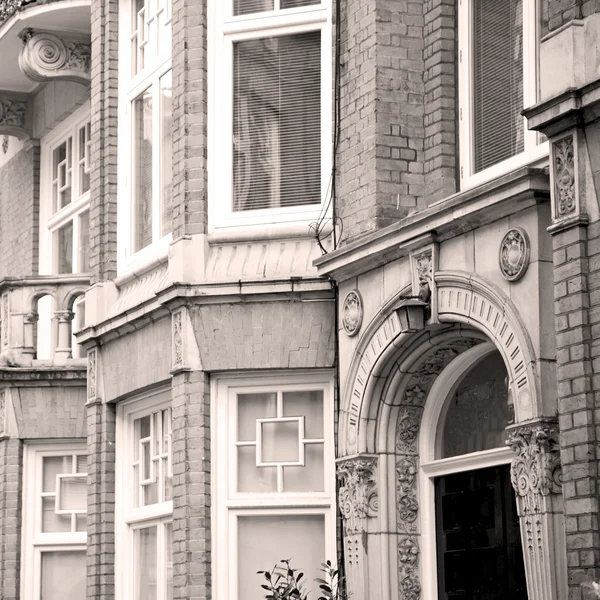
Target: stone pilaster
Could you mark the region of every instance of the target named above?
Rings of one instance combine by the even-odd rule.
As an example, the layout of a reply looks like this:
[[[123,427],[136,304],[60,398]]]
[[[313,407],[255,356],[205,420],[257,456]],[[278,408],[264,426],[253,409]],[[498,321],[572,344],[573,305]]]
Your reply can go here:
[[[361,455],[340,460],[337,466],[337,476],[340,484],[339,491],[339,506],[343,519],[343,530],[345,565],[347,590],[352,598],[369,598],[369,566],[368,556],[369,550],[367,530],[367,521],[376,516],[379,508],[379,500],[376,482],[377,457]]]
[[[508,443],[517,454],[511,465],[511,481],[515,491],[521,532],[529,600],[560,600],[567,597],[566,546],[565,542],[562,489],[562,476],[557,423],[539,422],[534,424],[516,427],[511,430]]]

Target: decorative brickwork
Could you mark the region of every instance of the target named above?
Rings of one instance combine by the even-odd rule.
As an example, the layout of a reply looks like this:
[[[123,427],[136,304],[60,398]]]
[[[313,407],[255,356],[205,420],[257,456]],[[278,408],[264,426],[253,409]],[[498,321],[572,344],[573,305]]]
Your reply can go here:
[[[90,203],[90,264],[92,276],[92,283],[114,278],[116,274],[117,246],[117,160],[118,58],[118,3],[113,0],[91,0],[91,48],[92,52],[91,75],[91,121],[90,184],[91,188]]]
[[[173,0],[173,124],[174,128],[173,143],[173,237],[177,238],[184,234],[206,233],[207,223],[207,199],[206,144],[207,112],[206,59],[207,45],[206,38],[207,2],[190,2],[186,0]]]
[[[114,538],[115,464],[115,405],[96,402],[87,406],[88,475],[88,510],[87,527],[88,533],[87,556],[87,600],[112,600],[114,596],[114,564],[115,542]]]
[[[21,547],[20,537],[21,531],[21,516],[22,472],[22,442],[17,439],[7,439],[0,439],[0,516],[0,571],[0,597],[4,600],[18,600],[20,596],[20,583],[19,574]]]
[[[210,392],[208,376],[203,372],[179,372],[172,380],[173,524],[174,600],[209,600],[211,596],[211,507],[210,497],[211,493],[210,452],[211,445],[210,424]]]

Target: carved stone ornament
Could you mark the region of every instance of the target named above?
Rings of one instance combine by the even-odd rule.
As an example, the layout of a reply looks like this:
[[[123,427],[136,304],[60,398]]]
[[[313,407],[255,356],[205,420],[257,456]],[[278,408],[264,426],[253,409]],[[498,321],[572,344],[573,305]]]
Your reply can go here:
[[[0,435],[4,435],[5,431],[5,422],[6,400],[6,390],[0,390]]]
[[[175,368],[183,365],[183,335],[182,331],[183,323],[183,314],[181,309],[173,313],[173,320],[172,324],[173,330],[173,367]]]
[[[555,204],[555,213],[556,217],[562,217],[568,215],[576,210],[576,186],[574,142],[573,134],[561,139],[554,143],[554,182]]]
[[[87,395],[89,401],[96,398],[97,388],[97,350],[98,349],[94,348],[88,351],[87,381],[87,387],[88,391]]]
[[[2,326],[2,347],[7,347],[9,344],[9,301],[8,294],[4,294],[1,299],[2,301],[2,314],[1,318]]]
[[[338,463],[337,476],[341,484],[339,491],[339,504],[344,523],[344,530],[346,534],[358,533],[366,530],[366,519],[376,515],[379,507],[379,501],[375,478],[377,459],[373,457],[354,457]]]
[[[21,100],[5,98],[0,98],[0,125],[4,126],[6,125],[19,127],[23,127],[25,123],[25,118],[27,110],[27,103]]]
[[[9,137],[8,135],[4,135],[2,141],[2,149],[4,154],[7,154],[9,147]]]
[[[507,443],[517,454],[511,465],[511,481],[517,495],[521,501],[517,503],[519,516],[541,512],[543,498],[553,493],[560,494],[562,483],[562,472],[560,458],[557,425],[537,424],[519,428],[512,432]]]
[[[91,52],[89,43],[63,39],[57,35],[46,32],[38,32],[31,29],[26,29],[21,32],[20,36],[24,44],[19,57],[19,63],[22,70],[31,80],[44,82],[54,80],[68,80],[89,85],[90,81]]]
[[[526,272],[529,265],[530,257],[530,242],[526,231],[520,228],[513,228],[506,233],[501,241],[499,253],[499,264],[501,273],[504,278],[509,281],[516,281],[522,278]]]
[[[342,309],[342,323],[344,330],[348,336],[353,336],[357,334],[361,327],[364,313],[362,298],[358,290],[352,290],[345,297]]]

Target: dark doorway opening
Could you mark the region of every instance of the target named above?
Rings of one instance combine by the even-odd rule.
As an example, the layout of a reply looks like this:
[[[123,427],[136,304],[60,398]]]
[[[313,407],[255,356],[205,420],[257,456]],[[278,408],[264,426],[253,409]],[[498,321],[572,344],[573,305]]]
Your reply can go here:
[[[527,594],[519,522],[513,490],[510,481],[509,465],[495,467],[463,472],[440,477],[435,480],[437,550],[438,572],[438,594],[440,600],[527,600]]]

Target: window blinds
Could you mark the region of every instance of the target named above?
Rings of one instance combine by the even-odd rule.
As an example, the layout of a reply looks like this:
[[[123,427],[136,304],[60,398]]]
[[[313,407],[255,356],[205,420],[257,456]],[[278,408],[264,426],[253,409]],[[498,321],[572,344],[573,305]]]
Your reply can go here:
[[[238,16],[248,14],[275,10],[275,0],[234,0],[234,16]],[[321,0],[280,0],[279,5],[279,9],[287,9],[319,4]]]
[[[292,35],[242,41],[234,43],[233,154],[233,211],[242,211],[320,203],[321,128],[320,57],[321,33],[317,31]]]
[[[524,119],[520,114],[523,108],[523,9],[522,0],[473,0],[473,111],[475,170],[480,171],[524,151]]]

